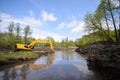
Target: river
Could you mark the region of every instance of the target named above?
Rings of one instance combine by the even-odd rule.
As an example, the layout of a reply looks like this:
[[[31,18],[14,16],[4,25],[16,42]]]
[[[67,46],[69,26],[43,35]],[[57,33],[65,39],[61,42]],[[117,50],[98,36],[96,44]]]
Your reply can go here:
[[[76,52],[69,50],[65,50],[61,51],[55,51],[55,53],[54,54],[50,54],[46,56],[43,56],[33,61],[25,62],[24,62],[20,64],[4,66],[0,67],[1,68],[0,71],[0,80],[102,80],[100,75],[94,71],[89,70],[86,59],[84,58],[86,57],[80,56],[82,55],[76,53]]]

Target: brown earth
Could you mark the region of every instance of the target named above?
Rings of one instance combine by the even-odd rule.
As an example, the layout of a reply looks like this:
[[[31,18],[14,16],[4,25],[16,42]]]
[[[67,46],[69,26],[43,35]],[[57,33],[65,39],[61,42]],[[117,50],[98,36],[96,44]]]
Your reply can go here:
[[[87,61],[88,59],[88,67],[93,70],[95,69],[99,71],[103,76],[103,80],[119,80],[120,78],[120,42],[115,43],[117,42],[111,43],[103,41],[98,41],[100,42],[95,42],[86,46],[80,47],[76,49],[76,53],[77,52],[81,54],[87,55],[88,56]]]
[[[14,48],[10,46],[0,46],[0,52],[7,53],[11,51],[14,51]]]

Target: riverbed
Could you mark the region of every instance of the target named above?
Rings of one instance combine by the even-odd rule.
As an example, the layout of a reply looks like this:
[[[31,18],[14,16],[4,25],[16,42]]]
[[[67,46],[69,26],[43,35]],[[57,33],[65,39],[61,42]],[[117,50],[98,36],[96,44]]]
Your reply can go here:
[[[35,60],[30,61],[21,63],[21,64],[12,65],[2,66],[0,68],[0,80],[102,80],[102,78],[96,71],[92,71],[88,69],[90,68],[88,67],[86,58],[79,54],[71,50],[62,50],[60,51],[55,51],[55,53],[53,54],[49,54],[45,56],[42,56]]]

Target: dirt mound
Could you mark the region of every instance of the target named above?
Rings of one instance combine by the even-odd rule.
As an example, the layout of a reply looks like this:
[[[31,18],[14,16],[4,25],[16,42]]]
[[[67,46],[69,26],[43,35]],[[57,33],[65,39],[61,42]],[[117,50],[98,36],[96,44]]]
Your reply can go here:
[[[77,52],[81,54],[86,54],[86,53],[90,54],[94,54],[97,55],[95,54],[102,55],[107,54],[105,55],[109,54],[107,55],[112,54],[113,54],[117,55],[115,54],[120,55],[120,42],[118,43],[113,42],[115,43],[111,43],[103,41],[97,41],[99,42],[95,42],[86,46],[80,47],[75,50]]]
[[[108,43],[110,42],[98,41],[100,42],[95,42],[86,46],[80,47],[76,49],[76,53],[77,52],[81,54],[88,54],[88,60],[87,58],[88,62],[88,67],[92,69],[96,69],[95,68],[104,76],[103,80],[117,80],[119,79],[120,69],[120,42]]]

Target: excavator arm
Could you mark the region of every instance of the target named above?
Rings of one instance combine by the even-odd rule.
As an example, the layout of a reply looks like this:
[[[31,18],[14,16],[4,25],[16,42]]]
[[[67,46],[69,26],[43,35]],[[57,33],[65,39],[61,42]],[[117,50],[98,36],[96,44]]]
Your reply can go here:
[[[27,45],[21,44],[16,44],[15,46],[16,50],[32,50],[36,43],[48,43],[52,52],[54,52],[54,47],[53,49],[52,41],[50,40],[35,40],[33,41]]]

